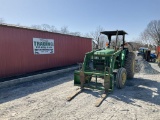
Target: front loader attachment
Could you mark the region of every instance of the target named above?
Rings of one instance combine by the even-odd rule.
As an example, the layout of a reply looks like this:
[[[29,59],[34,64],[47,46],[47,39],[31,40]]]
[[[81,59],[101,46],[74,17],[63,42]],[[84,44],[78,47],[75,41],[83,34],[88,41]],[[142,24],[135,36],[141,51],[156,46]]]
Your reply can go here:
[[[83,73],[85,72],[79,71],[75,71],[74,74],[74,85],[76,86],[80,86],[82,82],[84,84],[85,83],[89,83],[91,81],[92,75],[87,75]]]
[[[70,101],[76,96],[83,91],[81,90],[83,89],[77,89],[76,91],[69,96],[67,97],[67,101]]]
[[[110,75],[110,68],[108,68],[109,73],[108,71],[107,73],[105,72],[85,72],[81,70],[77,71],[74,72],[74,85],[76,86],[80,86],[80,88],[73,93],[69,96],[68,95],[67,101],[70,101],[71,100],[79,94],[86,88],[90,88],[95,89],[102,90],[105,92],[100,96],[102,97],[98,98],[95,104],[96,107],[99,107],[100,105],[107,96],[109,92],[113,91],[114,79],[113,75]],[[103,78],[104,80],[104,82],[102,83],[98,83],[97,77],[98,78]],[[95,78],[93,81],[92,78]],[[106,67],[105,70],[106,72]]]
[[[89,88],[94,89],[103,90],[104,92],[98,100],[97,100],[96,104],[97,108],[107,96],[109,92],[113,91],[114,85],[114,76],[113,72],[114,66],[116,67],[121,63],[116,62],[116,64],[115,65],[116,57],[116,56],[120,54],[120,51],[116,51],[116,52],[112,49],[107,49],[109,50],[104,50],[93,52],[93,51],[89,53],[86,54],[84,61],[80,70],[76,70],[74,73],[74,85],[80,87],[80,90],[76,91],[68,97],[68,101],[69,101],[84,90],[85,88]]]

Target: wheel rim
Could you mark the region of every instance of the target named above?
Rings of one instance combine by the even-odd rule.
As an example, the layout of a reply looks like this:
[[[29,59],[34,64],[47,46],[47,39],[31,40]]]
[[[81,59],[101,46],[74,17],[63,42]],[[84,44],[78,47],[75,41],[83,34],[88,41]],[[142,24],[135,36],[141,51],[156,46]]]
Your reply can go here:
[[[126,81],[126,77],[127,78],[125,71],[122,75],[122,84],[124,85]]]

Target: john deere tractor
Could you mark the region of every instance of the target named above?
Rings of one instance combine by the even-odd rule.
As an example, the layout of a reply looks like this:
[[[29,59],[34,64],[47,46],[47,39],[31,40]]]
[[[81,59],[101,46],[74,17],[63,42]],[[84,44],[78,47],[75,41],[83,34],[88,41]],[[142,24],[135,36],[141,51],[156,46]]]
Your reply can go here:
[[[132,79],[134,76],[134,70],[135,54],[131,51],[128,48],[127,42],[126,44],[125,41],[125,35],[128,34],[124,31],[120,31],[116,30],[118,31],[104,31],[100,33],[103,34],[107,36],[109,42],[106,49],[99,49],[86,53],[81,69],[74,72],[74,85],[79,86],[80,86],[79,90],[78,90],[66,99],[69,101],[78,94],[82,92],[84,88],[91,88],[95,89],[104,90],[104,94],[102,94],[101,99],[100,97],[96,103],[96,106],[99,106],[106,97],[109,92],[113,91],[114,87],[115,84],[117,86],[116,87],[120,89],[124,87],[127,79]],[[112,40],[112,36],[116,36],[116,40],[114,40],[114,45]],[[120,36],[121,40],[119,38]]]

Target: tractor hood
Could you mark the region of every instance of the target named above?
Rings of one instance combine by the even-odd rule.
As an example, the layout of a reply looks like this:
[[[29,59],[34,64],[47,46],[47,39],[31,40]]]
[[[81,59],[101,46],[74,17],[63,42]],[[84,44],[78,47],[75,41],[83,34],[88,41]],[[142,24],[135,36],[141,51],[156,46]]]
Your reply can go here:
[[[101,50],[94,52],[94,55],[105,55],[112,54],[116,51],[113,49],[104,49],[106,50]]]

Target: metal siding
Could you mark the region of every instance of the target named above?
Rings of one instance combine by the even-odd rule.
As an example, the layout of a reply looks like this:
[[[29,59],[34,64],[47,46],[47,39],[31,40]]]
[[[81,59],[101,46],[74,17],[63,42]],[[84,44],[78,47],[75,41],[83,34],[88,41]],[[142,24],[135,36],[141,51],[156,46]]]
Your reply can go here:
[[[82,62],[84,57],[85,53],[91,51],[92,47],[92,43],[91,39],[68,35],[59,34],[57,33],[52,33],[43,31],[33,30],[22,28],[13,27],[0,25],[0,78],[23,74],[32,72],[51,68],[58,67],[75,64],[79,62]],[[33,52],[33,38],[39,38],[54,39],[54,43],[55,43],[54,49],[55,53],[54,54],[42,55],[34,55]]]

